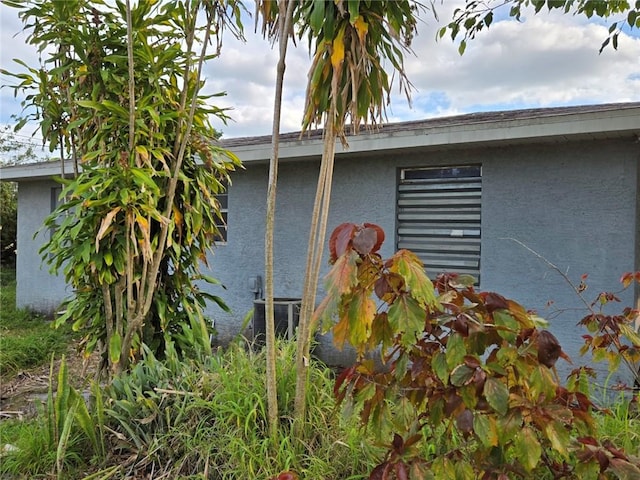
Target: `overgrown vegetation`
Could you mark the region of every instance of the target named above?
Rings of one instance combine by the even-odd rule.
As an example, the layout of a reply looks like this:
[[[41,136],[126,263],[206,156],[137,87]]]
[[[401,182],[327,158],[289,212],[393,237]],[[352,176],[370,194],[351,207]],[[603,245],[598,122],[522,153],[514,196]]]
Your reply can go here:
[[[116,377],[108,388],[92,390],[90,416],[78,414],[80,406],[73,403],[78,394],[66,386],[63,374],[58,374],[60,387],[43,415],[28,424],[0,423],[1,440],[17,447],[1,461],[0,473],[22,475],[27,478],[48,472],[61,472],[60,478],[83,478],[90,471],[95,473],[95,478],[151,478],[269,479],[287,471],[295,472],[301,478],[365,478],[382,451],[354,421],[345,421],[335,407],[333,396],[333,373],[318,363],[310,366],[310,386],[307,393],[309,421],[303,430],[303,442],[295,442],[292,436],[295,383],[295,344],[281,341],[276,347],[280,420],[277,438],[269,438],[266,412],[264,350],[255,351],[242,341],[197,362],[181,361],[172,353],[166,361],[160,362],[150,353],[127,374]],[[58,439],[53,445],[42,439]]]
[[[51,353],[60,354],[66,351],[72,336],[70,328],[54,329],[50,321],[25,309],[16,309],[15,289],[16,285],[15,269],[3,265],[0,269],[0,377],[5,378],[18,372],[32,368],[46,363],[50,358]]]
[[[436,478],[486,479],[529,478],[640,478],[640,461],[634,448],[626,452],[609,438],[601,438],[595,412],[609,416],[592,401],[589,382],[590,368],[575,368],[564,385],[557,376],[554,363],[565,356],[557,339],[543,328],[544,322],[517,303],[493,292],[476,292],[473,287],[474,279],[454,274],[440,275],[434,287],[416,254],[402,249],[386,260],[378,254],[385,233],[376,225],[343,224],[336,228],[330,241],[332,269],[327,282],[328,295],[315,314],[328,320],[338,319],[331,329],[338,344],[350,343],[360,352],[360,360],[341,374],[336,383],[337,399],[351,411],[358,411],[362,422],[380,435],[380,440],[388,442],[388,454],[372,473],[371,479]],[[639,312],[627,309],[620,315],[607,315],[593,310],[580,322],[592,333],[585,336],[585,352],[592,352],[595,359],[607,359],[614,370],[622,363],[634,366],[640,354],[640,340],[633,323]],[[363,355],[381,347],[382,369]],[[640,280],[640,272],[621,277],[624,288]],[[597,302],[603,305],[617,298],[611,293],[599,294]],[[421,447],[425,443],[439,446],[427,455]],[[620,409],[617,418],[628,415]]]
[[[56,476],[61,479],[132,478],[250,479],[291,479],[500,478],[556,478],[560,468],[565,478],[637,478],[637,453],[640,449],[640,419],[636,404],[623,395],[598,409],[591,400],[585,376],[571,388],[558,385],[532,332],[515,333],[519,322],[528,321],[516,304],[495,294],[473,294],[463,277],[445,277],[436,286],[442,290],[438,296],[409,251],[400,252],[383,265],[390,270],[376,281],[367,283],[387,304],[395,296],[417,295],[439,309],[438,322],[428,334],[419,328],[415,316],[402,309],[386,315],[390,328],[399,328],[397,336],[386,338],[396,345],[384,370],[364,360],[336,379],[333,372],[312,361],[307,396],[309,421],[303,424],[302,437],[294,437],[295,343],[281,341],[276,344],[279,423],[276,436],[269,435],[265,389],[265,350],[255,351],[242,339],[210,356],[184,361],[170,348],[162,362],[147,349],[141,362],[105,387],[95,384],[86,393],[72,388],[64,360],[58,372],[52,372],[48,399],[36,419],[0,421],[0,443],[4,448],[0,474],[20,479]],[[331,253],[341,275],[334,270],[330,278],[374,279],[376,270],[361,256],[376,255],[381,231],[372,225],[359,238],[358,229],[348,225],[331,241]],[[364,316],[359,318],[365,330],[351,329],[352,315],[363,302],[353,300],[338,329],[337,342],[348,341],[367,349],[357,338],[368,332],[384,333],[385,314],[369,325]],[[502,344],[502,353],[489,353],[485,361],[476,357],[483,340]],[[439,342],[429,337],[439,331],[450,350],[427,348]],[[477,305],[460,306],[461,296],[476,299]],[[329,296],[322,308],[330,308],[336,297]],[[496,323],[478,322],[491,313]],[[447,313],[454,308],[463,308],[456,316]],[[344,405],[337,409],[334,392]],[[430,351],[433,355],[431,363],[425,360]],[[348,268],[352,260],[360,268]],[[508,343],[522,341],[518,347]]]

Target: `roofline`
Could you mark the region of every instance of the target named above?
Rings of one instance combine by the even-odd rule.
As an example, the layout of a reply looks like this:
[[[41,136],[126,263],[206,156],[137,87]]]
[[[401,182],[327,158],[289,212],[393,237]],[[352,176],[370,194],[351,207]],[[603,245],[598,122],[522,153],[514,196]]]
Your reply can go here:
[[[495,146],[513,143],[529,143],[537,141],[565,141],[591,136],[615,137],[628,136],[640,137],[640,102],[597,105],[558,107],[475,113],[413,121],[385,124],[348,137],[348,149],[337,143],[336,156],[408,149],[425,149],[452,148],[466,146]],[[322,153],[322,130],[314,130],[303,135],[299,132],[284,133],[280,135],[279,160],[301,160],[307,158],[319,158]],[[250,137],[238,137],[220,140],[221,146],[233,151],[244,163],[268,161],[272,152],[271,135]],[[60,162],[46,162],[11,166],[0,168],[0,181],[21,181],[60,176]],[[65,164],[65,171],[72,171],[71,161]]]
[[[569,140],[590,135],[595,135],[616,137],[630,135],[640,135],[640,102],[630,103],[487,112],[381,125],[376,129],[348,137],[349,148],[344,148],[339,142],[336,146],[336,155],[365,153],[420,148],[448,148],[466,146],[489,146],[515,142],[528,143],[540,140]],[[281,143],[279,147],[279,160],[308,158],[322,155],[322,130],[317,130],[303,136],[298,132],[281,135]],[[222,141],[222,146],[230,149],[245,162],[269,160],[271,152],[271,135],[257,137],[234,138]]]

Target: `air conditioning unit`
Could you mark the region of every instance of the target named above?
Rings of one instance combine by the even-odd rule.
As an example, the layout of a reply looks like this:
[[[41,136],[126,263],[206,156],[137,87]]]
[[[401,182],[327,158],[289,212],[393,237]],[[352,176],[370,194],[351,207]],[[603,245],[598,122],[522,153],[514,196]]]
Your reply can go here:
[[[275,332],[276,336],[282,338],[293,339],[299,320],[299,316],[301,308],[301,298],[274,298],[274,314]],[[258,344],[264,345],[266,337],[266,299],[255,299],[254,304],[253,329],[254,341]]]

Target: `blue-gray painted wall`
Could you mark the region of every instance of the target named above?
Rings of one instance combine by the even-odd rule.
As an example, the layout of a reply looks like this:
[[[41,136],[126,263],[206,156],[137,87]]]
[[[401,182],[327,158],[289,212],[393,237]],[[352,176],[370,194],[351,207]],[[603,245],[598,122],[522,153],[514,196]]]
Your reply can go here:
[[[564,278],[541,259],[509,238],[517,239],[555,265],[577,285],[583,272],[588,274],[586,296],[590,302],[601,290],[617,290],[621,273],[638,269],[637,248],[638,145],[630,142],[590,141],[584,142],[467,150],[454,150],[341,159],[336,162],[328,233],[341,222],[377,223],[386,231],[387,239],[381,252],[384,257],[394,252],[395,209],[397,177],[399,168],[408,167],[480,163],[483,167],[481,289],[496,291],[519,302],[550,320],[550,328],[558,337],[571,357],[578,363],[582,331],[574,326],[585,313],[583,305]],[[217,246],[211,263],[212,273],[228,287],[222,294],[234,311],[235,318],[212,312],[222,342],[238,332],[240,320],[252,306],[253,295],[249,286],[249,276],[264,275],[264,224],[267,172],[267,165],[249,165],[246,170],[234,176],[229,198],[229,244]],[[312,203],[319,164],[317,160],[281,164],[279,171],[275,251],[275,297],[299,297],[301,293]],[[624,305],[634,305],[633,291],[628,291],[623,297]]]
[[[53,314],[63,299],[72,293],[71,289],[66,286],[62,278],[51,274],[48,265],[43,261],[39,251],[41,247],[50,237],[50,232],[42,227],[46,216],[52,211],[52,190],[61,185],[51,180],[40,181],[22,181],[18,183],[18,206],[17,213],[18,221],[16,267],[17,276],[16,301],[18,307],[26,307],[49,315]]]
[[[388,236],[381,253],[390,256],[394,250],[397,175],[400,168],[408,167],[482,164],[483,171],[481,273],[481,289],[496,291],[549,318],[554,332],[576,364],[582,363],[578,353],[582,332],[574,326],[584,313],[581,302],[561,275],[540,259],[509,238],[517,239],[555,265],[577,284],[583,272],[589,274],[585,296],[589,301],[602,290],[618,289],[620,274],[640,268],[638,239],[639,225],[639,146],[628,139],[515,145],[503,147],[396,152],[379,155],[338,156],[336,163],[328,234],[341,222],[378,223]],[[210,260],[210,274],[222,281],[227,288],[209,287],[224,298],[234,313],[229,315],[212,306],[208,313],[214,318],[219,340],[222,344],[239,332],[243,318],[253,306],[254,295],[249,284],[250,277],[264,276],[264,223],[268,168],[266,164],[251,163],[235,175],[229,191],[228,242],[215,248]],[[281,163],[279,170],[275,244],[275,297],[300,297],[301,293],[311,214],[319,163],[318,158]],[[40,309],[53,309],[66,293],[62,280],[49,277],[37,254],[40,239],[29,240],[49,211],[51,183],[21,181],[19,195],[18,303]],[[624,305],[634,305],[633,291],[622,296]],[[329,269],[325,260],[324,273]]]

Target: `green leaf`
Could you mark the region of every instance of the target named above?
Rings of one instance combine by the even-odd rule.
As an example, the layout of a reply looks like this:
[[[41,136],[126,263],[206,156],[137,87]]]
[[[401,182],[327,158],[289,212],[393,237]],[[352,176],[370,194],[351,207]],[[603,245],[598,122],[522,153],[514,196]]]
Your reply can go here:
[[[464,343],[463,337],[459,333],[454,333],[448,337],[445,354],[446,358],[446,362],[449,368],[452,369],[458,365],[462,363],[464,358],[467,353]]]
[[[433,285],[426,273],[422,261],[418,258],[416,254],[407,250],[399,250],[392,258],[392,264],[390,271],[397,273],[403,277],[410,292],[413,297],[425,306],[436,307],[438,304]]]
[[[501,415],[505,415],[507,413],[509,405],[509,391],[507,387],[504,383],[497,379],[490,377],[486,379],[484,387],[484,394],[489,404],[495,411]]]
[[[513,444],[514,448],[514,452],[517,458],[527,471],[530,472],[538,465],[542,455],[542,449],[541,445],[532,429],[528,427],[524,427],[516,436]]]
[[[568,459],[569,457],[568,447],[570,446],[570,435],[569,431],[564,424],[558,421],[548,421],[544,427],[544,432],[551,443],[552,447],[564,457]]]
[[[446,385],[449,380],[449,367],[448,367],[445,354],[442,352],[437,352],[433,357],[431,362],[433,370],[441,381]]]
[[[499,335],[504,339],[510,343],[514,343],[516,339],[519,328],[519,323],[508,311],[502,310],[497,310],[493,312],[493,318]]]
[[[122,339],[119,333],[114,333],[111,337],[109,343],[109,354],[110,362],[114,364],[119,363],[121,355]]]
[[[460,387],[465,385],[470,382],[473,377],[475,370],[471,368],[464,364],[461,364],[454,368],[451,374],[451,384],[455,386]]]
[[[498,446],[499,439],[495,417],[493,415],[489,415],[476,413],[474,416],[473,426],[475,434],[478,437],[485,447],[493,447]]]
[[[400,342],[404,345],[409,345],[415,342],[416,335],[424,330],[426,315],[424,310],[413,297],[406,295],[400,295],[394,302],[389,309],[388,314],[389,323],[393,331],[397,334],[403,334]]]

